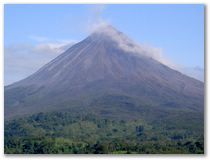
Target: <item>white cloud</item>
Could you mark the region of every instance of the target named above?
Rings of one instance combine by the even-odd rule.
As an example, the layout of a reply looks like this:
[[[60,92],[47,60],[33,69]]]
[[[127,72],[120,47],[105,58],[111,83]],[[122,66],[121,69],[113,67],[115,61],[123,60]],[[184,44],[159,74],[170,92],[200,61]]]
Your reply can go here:
[[[4,50],[4,79],[5,85],[7,85],[19,80],[25,78],[36,71],[45,64],[47,63],[63,52],[67,49],[74,44],[72,40],[66,41],[67,40],[63,41],[58,42],[58,41],[50,43],[50,42],[45,43],[41,43],[34,45],[24,45],[20,44],[11,46],[6,46]]]
[[[68,48],[74,44],[74,42],[70,41],[68,42],[61,42],[49,43],[39,44],[35,46],[33,47],[35,48],[33,48],[35,52],[40,53],[56,54],[59,54],[63,52]]]

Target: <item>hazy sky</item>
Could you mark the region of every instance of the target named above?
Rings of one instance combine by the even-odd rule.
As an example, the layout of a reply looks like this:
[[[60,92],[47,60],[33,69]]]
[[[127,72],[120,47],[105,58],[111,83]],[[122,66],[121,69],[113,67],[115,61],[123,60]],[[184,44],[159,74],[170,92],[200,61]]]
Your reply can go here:
[[[43,65],[59,54],[71,45],[85,38],[90,32],[92,26],[98,22],[105,21],[112,24],[114,27],[123,32],[139,43],[160,48],[164,57],[168,59],[178,66],[184,73],[188,73],[195,77],[202,80],[204,64],[204,5],[5,5],[4,29],[5,33],[4,37],[5,49],[5,83],[6,85],[26,77],[38,69]]]

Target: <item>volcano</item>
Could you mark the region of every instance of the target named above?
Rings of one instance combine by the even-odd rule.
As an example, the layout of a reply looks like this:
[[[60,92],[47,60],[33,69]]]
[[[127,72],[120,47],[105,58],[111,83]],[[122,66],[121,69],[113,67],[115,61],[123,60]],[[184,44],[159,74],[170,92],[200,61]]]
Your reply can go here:
[[[131,40],[125,35],[108,24],[97,29],[89,36],[85,39],[69,48],[63,53],[30,76],[9,86],[5,86],[5,118],[8,119],[25,116],[41,112],[62,111],[69,110],[72,112],[94,113],[102,117],[107,117],[121,119],[134,119],[141,117],[157,119],[167,113],[167,115],[173,115],[173,113],[199,114],[203,115],[204,105],[204,86],[203,82],[187,76],[165,65],[149,56],[151,51],[137,44]]]

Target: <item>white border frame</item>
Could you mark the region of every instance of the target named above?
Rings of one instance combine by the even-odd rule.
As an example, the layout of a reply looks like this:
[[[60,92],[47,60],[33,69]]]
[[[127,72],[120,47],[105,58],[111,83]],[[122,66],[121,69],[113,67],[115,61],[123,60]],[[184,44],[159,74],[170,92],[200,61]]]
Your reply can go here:
[[[208,10],[209,2],[206,0],[171,0],[170,2],[167,0],[163,0],[159,1],[155,0],[129,0],[131,1],[126,0],[122,1],[118,0],[105,0],[107,1],[101,0],[90,0],[92,1],[84,0],[29,0],[0,0],[0,12],[1,16],[0,27],[1,34],[0,45],[1,56],[0,57],[0,71],[1,69],[0,80],[1,89],[0,96],[0,112],[1,116],[0,131],[0,159],[33,159],[37,158],[46,159],[63,159],[67,158],[84,160],[82,159],[93,160],[99,158],[103,160],[108,159],[118,160],[125,159],[140,159],[142,160],[147,159],[164,160],[171,159],[178,160],[180,159],[191,160],[210,159],[209,152],[209,138],[208,136],[209,128],[207,124],[209,124],[209,120],[208,116],[210,116],[208,106],[208,100],[210,97],[208,94],[209,88],[208,82],[209,76],[208,72],[209,70],[208,64],[209,60],[208,51],[208,46],[210,46],[209,42],[207,41],[209,34],[207,31],[207,26],[209,26],[208,15]],[[153,155],[113,155],[70,155],[72,154],[66,155],[4,155],[4,97],[4,82],[3,84],[4,78],[4,38],[4,4],[63,4],[61,3],[68,4],[189,4],[187,3],[194,4],[205,4],[205,62],[205,154],[203,155],[157,155],[159,154]]]

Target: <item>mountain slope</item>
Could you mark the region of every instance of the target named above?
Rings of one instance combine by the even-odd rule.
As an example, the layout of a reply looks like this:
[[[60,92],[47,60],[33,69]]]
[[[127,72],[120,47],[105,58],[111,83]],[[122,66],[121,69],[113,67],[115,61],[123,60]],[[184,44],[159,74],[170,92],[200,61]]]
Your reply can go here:
[[[182,74],[155,60],[147,55],[149,51],[142,47],[137,45],[123,34],[115,29],[111,26],[106,26],[94,32],[87,38],[71,47],[65,52],[44,66],[34,74],[23,80],[5,87],[5,118],[8,119],[16,117],[35,113],[66,110],[71,110],[75,112],[92,112],[105,117],[134,119],[148,114],[152,114],[159,116],[164,112],[170,113],[181,112],[196,112],[202,115],[204,106],[204,84],[199,81]]]

